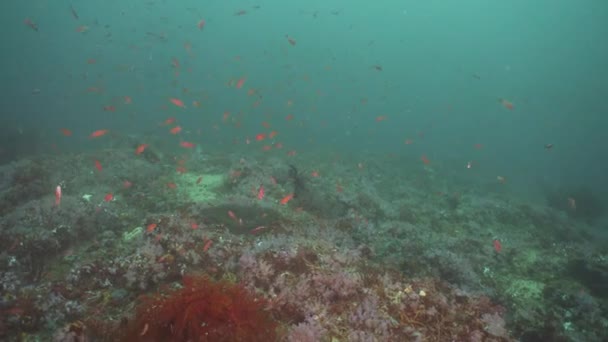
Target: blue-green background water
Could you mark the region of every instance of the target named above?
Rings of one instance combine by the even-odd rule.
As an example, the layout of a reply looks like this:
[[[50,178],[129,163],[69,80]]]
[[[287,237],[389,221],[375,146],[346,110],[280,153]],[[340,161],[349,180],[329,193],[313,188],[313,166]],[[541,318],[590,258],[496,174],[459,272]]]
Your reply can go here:
[[[204,148],[236,148],[231,142],[275,129],[286,150],[311,151],[327,148],[341,153],[365,150],[382,154],[394,153],[406,162],[421,164],[420,155],[465,174],[467,161],[473,161],[476,178],[507,177],[513,189],[524,190],[541,181],[553,185],[586,184],[602,190],[608,186],[606,152],[608,61],[608,4],[604,1],[359,1],[208,1],[13,1],[2,1],[0,15],[2,23],[2,148],[4,154],[53,153],[52,143],[62,152],[110,147],[112,140],[90,141],[89,133],[102,127],[124,135],[153,136],[179,148],[166,128],[158,125],[172,115],[187,132],[184,136]],[[222,114],[227,111],[240,120],[241,128],[222,122]],[[188,109],[174,108],[168,100],[171,96],[184,100]],[[258,108],[251,105],[258,98],[245,95],[253,87],[263,98]],[[510,112],[499,103],[499,97],[513,102],[516,108]],[[236,89],[228,83],[246,76],[244,89]],[[23,23],[28,17],[40,27],[37,33]],[[179,77],[174,77],[173,56],[181,63]],[[62,137],[60,128],[73,130],[73,137]],[[103,93],[87,93],[89,87],[103,87]],[[117,105],[117,112],[103,111],[103,106]],[[196,28],[200,18],[207,20],[204,30]],[[81,24],[90,27],[86,33],[75,32]],[[123,105],[123,96],[131,96],[133,104]],[[70,5],[78,12],[79,20],[71,16]],[[283,119],[290,112],[296,117],[292,122]],[[260,126],[264,120],[272,124],[271,130]],[[550,152],[542,147],[550,142],[555,146]],[[387,115],[387,121],[375,122],[379,115]],[[291,47],[285,34],[298,41]],[[193,99],[201,102],[201,108],[191,106]],[[247,10],[247,15],[234,16],[238,10]],[[411,146],[403,144],[407,138],[415,140]],[[183,46],[187,43],[192,45],[190,54]],[[474,149],[473,144],[484,144],[481,150]]]

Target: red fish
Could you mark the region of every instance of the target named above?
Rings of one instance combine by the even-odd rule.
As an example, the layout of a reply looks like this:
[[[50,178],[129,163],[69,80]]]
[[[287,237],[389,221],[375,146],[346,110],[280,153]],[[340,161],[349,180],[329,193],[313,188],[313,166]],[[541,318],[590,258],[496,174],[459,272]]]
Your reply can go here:
[[[205,241],[203,248],[203,252],[207,252],[210,248],[212,246],[213,242],[211,239],[206,239],[206,243]]]
[[[103,136],[108,133],[108,131],[107,129],[103,129],[101,130],[97,130],[93,132],[90,134],[90,138],[97,138]]]
[[[191,142],[182,141],[181,143],[180,141],[180,145],[185,148],[191,148],[195,147],[195,144]]]
[[[149,145],[147,144],[143,144],[139,145],[136,149],[135,154],[138,155],[142,154]]]
[[[180,126],[177,126],[173,127],[170,131],[170,133],[175,135],[176,134],[180,133],[182,129]]]
[[[197,24],[197,26],[199,30],[203,30],[206,24],[206,21],[203,19],[201,19]]]
[[[104,196],[104,200],[105,202],[109,202],[113,200],[113,194],[111,193],[109,193]]]
[[[146,231],[150,233],[151,232],[157,227],[157,224],[155,223],[151,223],[147,226]]]
[[[170,98],[170,100],[174,105],[178,107],[185,108],[185,106],[182,100],[175,98]]]
[[[430,164],[430,160],[425,156],[427,155],[422,155],[421,158],[422,162],[426,165]]]
[[[503,98],[499,99],[500,103],[507,109],[512,110],[514,109],[514,104],[511,102],[505,99],[501,99]]]
[[[72,134],[71,130],[70,130],[66,128],[62,128],[61,131],[64,136],[71,136]]]
[[[56,188],[55,193],[55,205],[58,206],[60,205],[62,195],[62,191],[61,186],[58,185]]]
[[[236,84],[236,88],[238,89],[242,88],[246,80],[246,78],[242,78],[238,80]]]
[[[259,226],[255,228],[250,231],[250,234],[254,234],[254,235],[263,230],[266,229],[264,226]]]
[[[175,118],[174,117],[170,117],[164,121],[164,125],[169,125],[174,123],[175,122]]]
[[[133,184],[129,180],[125,180],[123,183],[123,187],[126,189],[131,188]]]
[[[108,105],[110,106],[104,106],[103,109],[105,111],[109,111],[114,112],[116,111],[116,107],[112,105]]]
[[[264,198],[265,192],[263,185],[260,185],[257,196],[258,199],[261,200]]]
[[[494,239],[493,241],[494,251],[495,249],[496,253],[500,253],[502,249],[502,247],[501,243],[498,239]]]
[[[284,205],[288,203],[293,197],[294,194],[292,193],[293,194],[289,194],[280,200],[280,204]]]
[[[265,139],[266,138],[266,134],[265,133],[261,133],[256,135],[256,139],[257,141],[261,141]]]
[[[236,221],[238,221],[238,219],[235,213],[230,210],[228,212],[228,216],[232,219]]]
[[[101,163],[97,160],[95,160],[95,166],[97,170],[101,172],[103,168],[102,167]]]

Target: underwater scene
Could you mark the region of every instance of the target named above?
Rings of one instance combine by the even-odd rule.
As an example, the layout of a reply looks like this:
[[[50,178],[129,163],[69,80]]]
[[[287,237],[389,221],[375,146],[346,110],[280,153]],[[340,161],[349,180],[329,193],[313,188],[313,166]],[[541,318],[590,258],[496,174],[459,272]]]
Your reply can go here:
[[[252,0],[197,1],[191,0],[4,0],[0,5],[3,27],[0,132],[0,340],[74,342],[111,341],[357,342],[608,341],[608,101],[608,2],[601,0],[459,0],[298,1]]]

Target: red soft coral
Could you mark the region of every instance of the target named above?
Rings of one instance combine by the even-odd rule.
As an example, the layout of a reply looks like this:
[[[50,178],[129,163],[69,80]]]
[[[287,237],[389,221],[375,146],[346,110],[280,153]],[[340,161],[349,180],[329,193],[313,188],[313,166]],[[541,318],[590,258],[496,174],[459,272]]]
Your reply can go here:
[[[124,337],[124,341],[272,341],[276,339],[276,323],[264,309],[267,301],[254,297],[242,286],[224,281],[216,282],[206,277],[185,277],[184,282],[184,287],[166,296],[158,296],[146,299],[138,309],[135,322],[130,327]]]

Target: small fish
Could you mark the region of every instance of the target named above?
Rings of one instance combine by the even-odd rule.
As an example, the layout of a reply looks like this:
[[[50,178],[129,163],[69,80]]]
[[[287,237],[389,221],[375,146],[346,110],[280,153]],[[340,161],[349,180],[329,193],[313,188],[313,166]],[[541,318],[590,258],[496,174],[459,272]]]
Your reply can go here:
[[[292,38],[288,35],[285,35],[285,36],[287,39],[290,45],[291,44],[292,46],[296,46],[296,40]]]
[[[210,248],[212,246],[213,242],[211,239],[206,239],[206,240],[203,247],[203,252],[207,252]]]
[[[180,141],[180,146],[184,147],[185,148],[191,148],[195,147],[195,144],[191,142],[183,141],[181,143]]]
[[[552,144],[545,144],[544,147],[547,151],[548,150],[552,149],[554,145]]]
[[[175,122],[175,118],[174,117],[170,117],[164,121],[164,125],[170,125],[174,123]]]
[[[259,189],[258,190],[257,198],[260,200],[262,200],[263,199],[265,195],[265,191],[263,185],[260,185]]]
[[[157,226],[157,224],[155,223],[151,223],[147,226],[146,231],[149,233],[153,231]]]
[[[203,30],[206,24],[206,21],[203,19],[201,19],[197,24],[197,26],[199,30]]]
[[[250,234],[254,234],[254,235],[260,232],[265,229],[267,228],[263,226],[259,226],[255,228],[250,231]]]
[[[123,181],[123,188],[127,189],[132,187],[133,183],[128,180],[124,180],[126,181]]]
[[[129,96],[124,96],[124,103],[127,104],[127,105],[132,103],[132,98]]]
[[[568,200],[568,205],[570,209],[575,210],[577,209],[575,208],[577,208],[575,199],[571,197],[569,197]]]
[[[109,202],[113,200],[113,194],[111,193],[109,193],[104,196],[104,200],[105,202]]]
[[[175,135],[176,134],[180,133],[182,129],[180,126],[176,126],[170,129],[170,133]]]
[[[78,20],[79,18],[79,17],[76,11],[72,5],[70,5],[70,7],[71,13],[74,19]]]
[[[238,221],[238,219],[235,213],[230,210],[227,212],[229,217],[233,220]]]
[[[167,187],[171,189],[176,189],[177,187],[178,186],[174,183],[172,182],[168,182],[170,183],[167,183]]]
[[[31,19],[27,18],[24,20],[24,24],[31,28],[33,30],[37,32],[38,32],[38,25],[34,23]]]
[[[497,176],[497,181],[502,184],[506,183],[506,178],[502,176]]]
[[[97,160],[95,160],[95,166],[97,170],[101,172],[103,168],[102,167],[101,163]]]
[[[501,243],[498,239],[494,239],[493,241],[494,251],[495,249],[496,253],[500,253],[502,249],[502,247]]]
[[[185,106],[182,100],[175,98],[170,98],[170,102],[173,104],[178,107],[185,108]]]
[[[61,131],[64,136],[68,137],[72,135],[72,134],[71,130],[70,130],[66,128],[62,128]]]
[[[62,191],[61,186],[58,185],[55,190],[55,205],[58,206],[60,205],[62,195]]]
[[[267,136],[271,139],[274,138],[278,133],[277,131],[273,131]]]
[[[265,133],[261,133],[256,135],[256,139],[257,141],[261,141],[265,139],[266,138],[266,134]]]
[[[116,107],[112,105],[107,105],[109,106],[104,106],[103,109],[105,111],[115,112],[116,111]]]
[[[426,165],[429,165],[430,164],[430,160],[425,156],[427,155],[422,155],[421,158],[422,162]]]
[[[311,176],[316,178],[320,176],[318,171],[314,170],[316,171],[312,171],[311,174]]]
[[[191,222],[190,227],[191,225],[191,229],[195,230],[198,229],[199,226],[198,223],[194,222]]]
[[[387,116],[384,115],[376,117],[376,122],[379,122],[387,120]]]
[[[236,84],[236,88],[238,89],[242,88],[246,80],[246,78],[242,77],[244,78],[239,79]]]
[[[467,163],[466,168],[469,169],[473,168],[472,167],[472,162],[470,161],[468,162]]]
[[[103,136],[108,133],[108,131],[107,129],[103,129],[101,130],[97,130],[91,133],[89,137],[92,138],[97,138]]]
[[[142,154],[149,145],[147,144],[143,144],[139,145],[136,149],[135,154],[138,155]]]
[[[502,105],[507,109],[512,110],[514,109],[514,104],[506,99],[500,98],[499,100]]]
[[[290,194],[289,194],[284,197],[280,200],[280,204],[284,205],[286,204],[293,198],[294,194],[292,193]]]
[[[199,184],[200,184],[203,178],[202,176],[199,176],[197,180],[196,181],[197,186]]]

